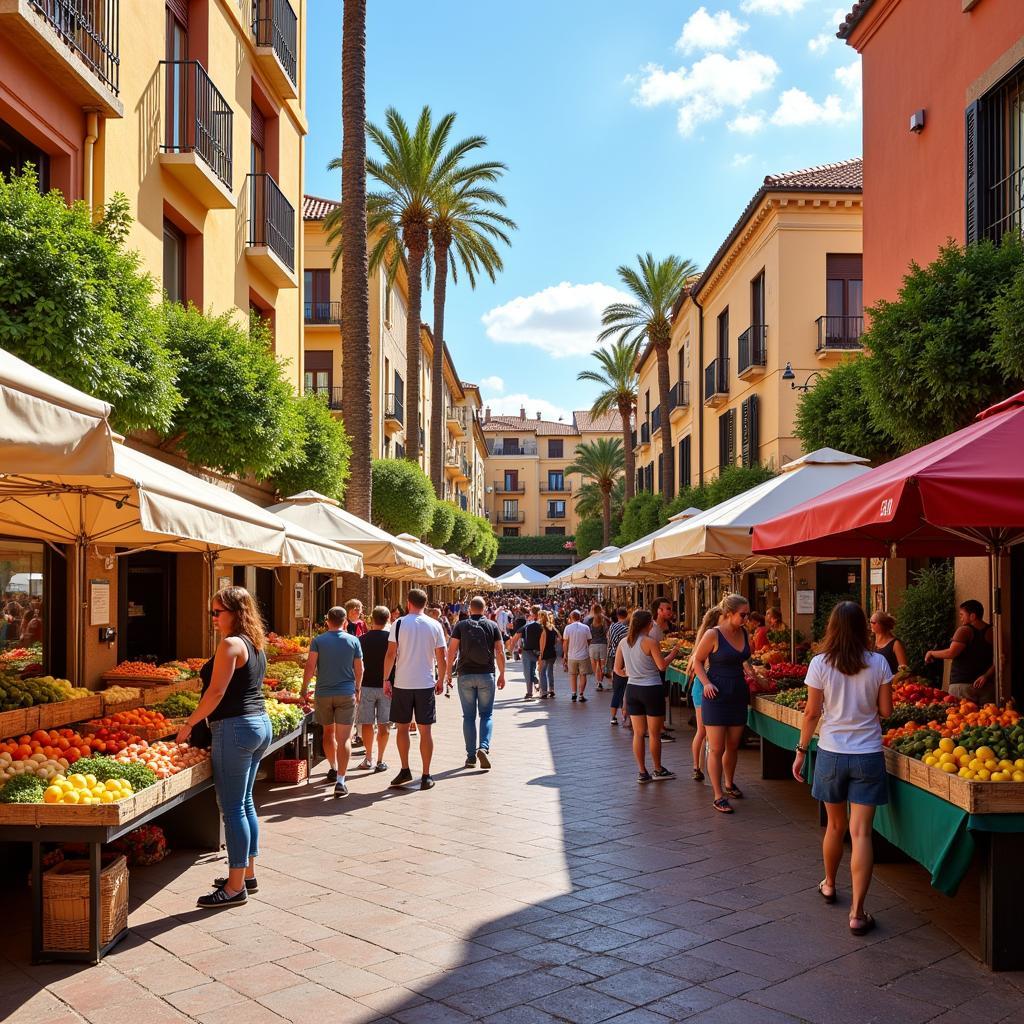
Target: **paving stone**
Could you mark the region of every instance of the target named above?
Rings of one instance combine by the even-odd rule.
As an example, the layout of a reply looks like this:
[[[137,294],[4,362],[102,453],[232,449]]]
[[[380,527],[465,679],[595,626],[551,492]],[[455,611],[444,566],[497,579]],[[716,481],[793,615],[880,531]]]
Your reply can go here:
[[[591,984],[587,987],[605,993],[639,1006],[647,1004],[690,987],[689,983],[669,974],[645,967],[635,967]]]
[[[595,1024],[621,1014],[631,1008],[629,1003],[591,989],[574,986],[536,1000],[534,1004],[559,1019],[577,1024]]]

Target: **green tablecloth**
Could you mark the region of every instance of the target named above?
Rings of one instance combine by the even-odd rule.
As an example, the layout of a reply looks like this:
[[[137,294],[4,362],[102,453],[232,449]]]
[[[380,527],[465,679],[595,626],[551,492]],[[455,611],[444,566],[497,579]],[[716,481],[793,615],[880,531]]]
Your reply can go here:
[[[668,669],[666,669],[665,674],[666,681],[685,687],[688,678],[685,672],[670,665]]]
[[[975,854],[974,832],[1024,832],[1024,814],[998,814],[974,815],[941,798],[907,782],[890,776],[889,781],[890,803],[877,809],[874,821],[875,830],[887,840],[930,871],[932,886],[947,895],[954,895]],[[766,740],[782,748],[794,750],[799,737],[797,729],[750,709],[748,713],[748,725]],[[817,740],[811,740],[812,756]]]

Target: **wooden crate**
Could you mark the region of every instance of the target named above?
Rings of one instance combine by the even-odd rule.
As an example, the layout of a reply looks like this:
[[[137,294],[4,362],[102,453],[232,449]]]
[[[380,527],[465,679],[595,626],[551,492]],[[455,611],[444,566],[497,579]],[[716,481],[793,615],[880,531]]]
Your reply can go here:
[[[800,711],[779,704],[765,697],[759,696],[753,696],[751,706],[757,711],[762,714],[799,730],[801,727],[803,715]]]
[[[145,689],[142,696],[143,704],[149,706],[160,703],[175,693],[182,692],[200,692],[202,688],[202,681],[197,677],[191,679],[179,681],[156,687]]]
[[[104,701],[98,692],[87,697],[54,704],[40,705],[33,710],[38,711],[36,729],[50,730],[70,723],[82,721],[102,715]]]
[[[886,753],[886,765],[890,774],[937,796],[972,814],[1024,813],[1024,783],[1002,783],[982,782],[965,779],[955,774],[946,773],[915,758],[887,749]]]
[[[137,677],[121,675],[113,672],[102,673],[101,678],[104,682],[126,686],[147,689],[164,686],[181,681],[167,678],[144,676]]]
[[[32,713],[32,722],[37,708],[33,707],[0,712],[0,737],[17,737],[34,730],[35,726],[30,724],[30,713]]]

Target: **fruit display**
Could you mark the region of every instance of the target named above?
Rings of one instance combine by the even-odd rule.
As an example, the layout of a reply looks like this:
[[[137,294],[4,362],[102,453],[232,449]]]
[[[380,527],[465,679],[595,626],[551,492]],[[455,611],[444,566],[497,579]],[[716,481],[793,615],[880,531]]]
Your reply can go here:
[[[175,719],[187,717],[197,708],[200,702],[200,694],[194,692],[185,691],[173,694],[163,701],[154,706],[153,710],[157,711],[168,718]]]
[[[306,654],[311,641],[308,636],[301,636],[287,637],[271,632],[267,634],[265,651],[268,656]]]
[[[768,679],[780,690],[800,686],[807,675],[808,665],[786,662],[774,662],[768,669]]]
[[[149,663],[133,661],[124,661],[105,673],[105,677],[120,677],[140,679],[150,679],[158,681],[178,681],[181,677],[177,669],[162,667]]]
[[[922,725],[926,725],[934,721],[941,721],[945,719],[947,712],[947,704],[918,704],[894,703],[893,713],[883,720],[883,729],[890,729],[897,728],[912,722]]]
[[[76,804],[91,805],[111,803],[132,795],[134,791],[131,782],[122,778],[111,778],[103,780],[92,774],[75,773],[66,777],[60,776],[51,783],[42,794],[42,802],[50,804]]]
[[[98,735],[100,730],[107,730],[116,732],[140,728],[145,729],[169,729],[173,728],[163,713],[154,709],[145,708],[121,711],[100,719],[91,720],[83,724],[83,731]]]
[[[959,704],[958,698],[940,689],[933,688],[923,681],[909,674],[901,673],[893,678],[893,698],[894,704],[926,705],[947,704]]]
[[[134,687],[128,687],[115,684],[106,688],[103,692],[104,701],[106,705],[136,702],[141,699],[142,693],[141,689]]]
[[[94,775],[100,781],[123,779],[129,781],[136,792],[146,788],[156,783],[157,777],[154,771],[144,763],[134,760],[124,761],[110,757],[99,756],[81,759],[76,765],[76,771],[80,774]]]
[[[71,764],[83,757],[88,757],[95,753],[108,753],[107,741],[88,736],[84,736],[69,728],[48,730],[38,730],[30,735],[26,734],[19,737],[0,742],[0,754],[9,753],[13,761],[26,760],[37,754],[43,754],[45,758],[57,759],[64,758]],[[114,741],[110,752],[116,752],[120,741]],[[133,739],[130,734],[126,736],[125,745]]]
[[[12,777],[0,787],[0,803],[37,803],[41,802],[48,783],[41,778],[34,775],[23,774]]]
[[[185,660],[173,660],[161,664],[159,667],[173,671],[177,674],[177,679],[186,679],[195,678],[198,674],[198,668],[194,668]]]
[[[150,768],[158,779],[164,779],[207,760],[210,756],[208,751],[183,743],[164,741],[151,743],[141,742],[126,749],[114,758],[118,763],[127,764],[134,762],[143,764]]]
[[[91,691],[84,688],[73,687],[68,680],[47,676],[38,676],[27,679],[22,679],[8,672],[0,672],[0,711],[15,710],[39,705],[58,703],[90,695]]]
[[[297,729],[304,717],[304,712],[300,706],[292,704],[285,704],[273,698],[267,698],[265,702],[267,713],[272,725],[274,739],[280,736]]]
[[[801,712],[806,708],[807,692],[807,686],[799,686],[785,690],[770,698],[776,703],[786,707],[794,709]]]
[[[66,758],[54,758],[38,753],[26,759],[14,760],[11,754],[6,751],[0,754],[0,782],[4,782],[20,776],[37,777],[47,782],[57,775],[61,774],[67,770],[69,763]]]
[[[286,690],[293,693],[300,693],[304,672],[304,667],[295,662],[285,661],[276,663],[268,669],[264,684],[269,690]]]

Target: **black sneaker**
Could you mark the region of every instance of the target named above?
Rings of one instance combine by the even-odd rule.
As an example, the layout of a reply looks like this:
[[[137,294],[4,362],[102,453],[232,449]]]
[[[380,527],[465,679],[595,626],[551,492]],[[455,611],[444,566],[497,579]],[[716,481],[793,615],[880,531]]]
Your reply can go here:
[[[464,766],[466,768],[475,768],[477,764],[476,757],[467,757]]]
[[[335,783],[334,794],[333,792],[334,798],[341,798],[346,797],[350,794],[347,785],[343,782],[339,781]]]
[[[384,761],[379,761],[373,769],[374,773],[379,773],[388,770],[388,766]]]
[[[598,693],[599,692],[603,692],[605,688],[602,684],[598,684],[596,688]]]
[[[258,882],[256,878],[249,879],[244,879],[245,887],[247,893],[254,893],[258,892]],[[228,881],[227,877],[222,877],[214,880],[213,886],[216,888],[222,888],[226,885]]]
[[[354,736],[352,739],[352,749],[360,749],[364,747],[363,742],[360,736]]]
[[[578,698],[576,693],[573,693],[571,697],[572,702],[577,702]]]
[[[612,718],[610,721],[610,725],[613,726],[618,726],[618,722],[617,718]]]
[[[674,736],[663,732],[661,738],[663,742],[673,743],[676,741]]]
[[[197,907],[205,909],[221,909],[235,906],[244,905],[247,901],[247,892],[244,888],[233,896],[229,896],[224,888],[216,888],[213,893],[199,897],[197,901]]]
[[[653,772],[652,777],[655,780],[672,780],[676,778],[675,774],[666,768],[662,767],[663,768],[657,769]]]
[[[433,779],[430,775],[425,775],[421,777],[420,790],[428,790],[434,788],[435,784]]]
[[[578,699],[580,703],[584,702],[587,702],[588,698],[581,694]]]
[[[653,777],[650,773],[646,771],[638,772],[638,776],[637,780],[638,784],[644,784],[649,783],[653,781]]]
[[[336,782],[338,773],[337,774],[337,770],[332,768],[328,771],[325,779],[326,783],[332,783]]]
[[[487,770],[491,769],[491,763],[489,757],[489,752],[481,747],[477,752],[477,759],[481,768]]]
[[[390,783],[390,788],[397,788],[403,786],[412,781],[413,777],[410,769],[403,767]]]

